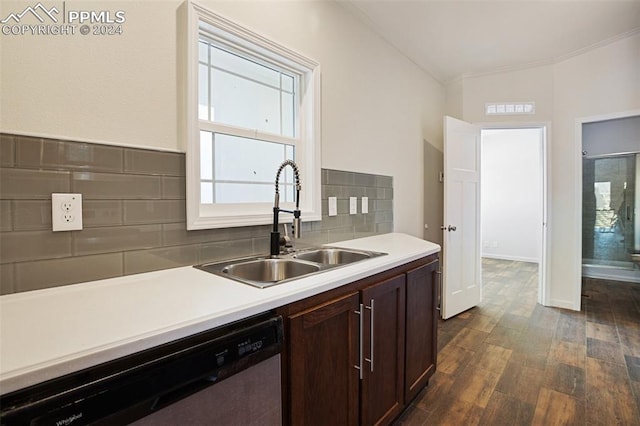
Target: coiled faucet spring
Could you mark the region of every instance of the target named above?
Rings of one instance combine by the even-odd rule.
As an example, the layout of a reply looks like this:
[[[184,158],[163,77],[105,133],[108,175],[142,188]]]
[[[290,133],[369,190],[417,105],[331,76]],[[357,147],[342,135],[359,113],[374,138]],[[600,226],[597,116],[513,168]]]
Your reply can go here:
[[[281,238],[278,230],[279,214],[281,211],[293,214],[294,217],[292,227],[293,238],[300,238],[300,229],[301,227],[299,203],[301,187],[299,168],[293,160],[285,160],[277,170],[275,182],[275,194],[273,212],[273,228],[271,234],[270,252],[271,256],[277,256],[280,252]],[[296,193],[295,196],[295,211],[284,210],[279,208],[279,182],[281,171],[287,166],[291,166],[294,172]]]
[[[280,166],[276,174],[275,183],[276,205],[277,207],[279,204],[279,183],[280,175],[282,171],[287,165],[291,166],[294,172],[296,189],[298,192],[301,191],[301,185],[299,171],[297,164],[291,160],[285,160]],[[297,196],[296,199],[297,202]]]

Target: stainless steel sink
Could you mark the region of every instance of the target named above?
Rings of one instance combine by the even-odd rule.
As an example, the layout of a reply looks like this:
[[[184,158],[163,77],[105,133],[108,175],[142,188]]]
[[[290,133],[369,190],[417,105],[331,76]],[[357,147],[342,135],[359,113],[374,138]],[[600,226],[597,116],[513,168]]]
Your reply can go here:
[[[361,250],[355,250],[330,247],[304,249],[290,254],[271,258],[259,257],[248,258],[196,265],[195,267],[202,270],[260,288],[264,288],[306,276],[322,272],[386,254]]]
[[[297,277],[318,271],[320,267],[319,265],[300,261],[292,259],[261,259],[247,262],[228,265],[222,269],[222,272],[238,278],[254,281],[267,282],[276,282]]]
[[[346,249],[334,248],[322,248],[318,249],[301,252],[294,255],[294,258],[318,263],[328,265],[343,265],[352,263],[373,257],[374,254],[370,252],[355,251]]]
[[[316,272],[321,269],[321,265],[291,258],[255,258],[236,261],[229,261],[199,265],[195,266],[203,270],[261,288],[264,288],[274,284]]]

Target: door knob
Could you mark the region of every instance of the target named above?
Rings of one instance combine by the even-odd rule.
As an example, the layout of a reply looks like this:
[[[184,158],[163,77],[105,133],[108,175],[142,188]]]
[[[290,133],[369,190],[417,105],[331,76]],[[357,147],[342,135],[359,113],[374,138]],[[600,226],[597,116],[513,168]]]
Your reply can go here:
[[[456,226],[452,226],[450,224],[447,228],[447,226],[441,226],[441,230],[446,230],[450,232],[455,231],[457,230]]]

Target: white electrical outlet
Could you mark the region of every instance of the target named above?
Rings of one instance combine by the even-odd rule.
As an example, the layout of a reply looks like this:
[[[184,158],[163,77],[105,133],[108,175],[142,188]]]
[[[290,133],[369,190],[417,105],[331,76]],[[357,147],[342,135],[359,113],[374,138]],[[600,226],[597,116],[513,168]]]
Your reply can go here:
[[[369,210],[368,209],[369,206],[368,197],[362,197],[362,199],[361,204],[362,202],[361,210],[362,214],[368,214]]]
[[[350,210],[349,210],[351,215],[357,214],[357,197],[351,197],[349,198],[350,204]]]
[[[337,197],[328,197],[328,216],[336,216],[337,214]]]
[[[52,193],[52,230],[55,232],[60,231],[83,230],[82,215],[82,194],[60,193]]]

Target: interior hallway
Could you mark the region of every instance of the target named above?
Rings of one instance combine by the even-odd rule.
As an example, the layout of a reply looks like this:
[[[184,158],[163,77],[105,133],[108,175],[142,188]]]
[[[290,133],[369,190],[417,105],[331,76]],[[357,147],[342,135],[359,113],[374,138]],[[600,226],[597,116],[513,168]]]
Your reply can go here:
[[[640,285],[609,283],[599,280],[585,279],[583,285],[582,312],[537,306],[537,265],[530,263],[483,259],[483,301],[481,305],[439,324],[439,349],[437,372],[396,425],[615,425],[640,425]]]

